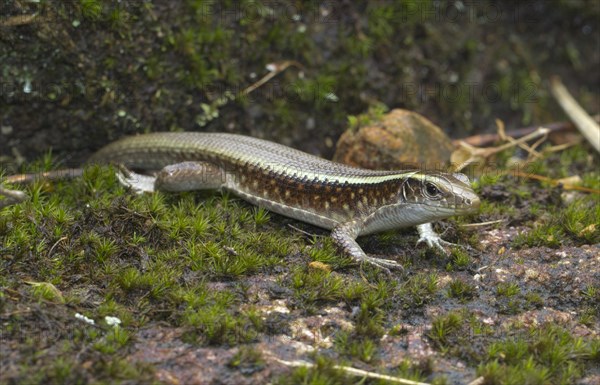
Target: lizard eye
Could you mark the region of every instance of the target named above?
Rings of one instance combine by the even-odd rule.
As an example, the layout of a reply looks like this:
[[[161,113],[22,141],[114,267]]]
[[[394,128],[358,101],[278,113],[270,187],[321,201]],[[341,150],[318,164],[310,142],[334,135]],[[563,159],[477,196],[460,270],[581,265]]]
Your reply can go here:
[[[426,182],[425,186],[425,190],[428,196],[433,197],[435,197],[441,194],[441,192],[438,188],[437,186],[430,182]]]

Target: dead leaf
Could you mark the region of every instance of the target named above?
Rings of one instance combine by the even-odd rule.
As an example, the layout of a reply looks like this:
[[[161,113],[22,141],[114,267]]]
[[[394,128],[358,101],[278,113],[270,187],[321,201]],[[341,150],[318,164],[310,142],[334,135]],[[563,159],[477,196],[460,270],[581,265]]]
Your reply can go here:
[[[331,272],[332,268],[328,265],[318,261],[314,261],[310,263],[309,262],[309,267],[313,269],[320,270],[328,272]]]

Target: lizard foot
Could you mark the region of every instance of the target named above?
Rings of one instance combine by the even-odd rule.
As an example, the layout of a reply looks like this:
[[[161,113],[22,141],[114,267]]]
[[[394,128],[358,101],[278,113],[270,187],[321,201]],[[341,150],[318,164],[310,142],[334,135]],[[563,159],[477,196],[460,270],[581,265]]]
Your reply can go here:
[[[141,194],[147,192],[154,192],[154,185],[156,178],[152,176],[149,176],[136,173],[130,170],[123,166],[119,166],[119,170],[116,174],[117,178],[122,185],[132,189],[136,194]]]
[[[355,259],[360,262],[365,262],[374,266],[382,270],[388,274],[391,274],[391,270],[404,270],[403,266],[396,261],[393,260],[374,257],[369,256],[365,255]]]
[[[446,255],[449,255],[449,252],[443,247],[460,247],[460,245],[445,241],[433,229],[430,223],[420,225],[417,227],[420,237],[416,244],[426,243],[430,248],[434,248],[439,250]]]

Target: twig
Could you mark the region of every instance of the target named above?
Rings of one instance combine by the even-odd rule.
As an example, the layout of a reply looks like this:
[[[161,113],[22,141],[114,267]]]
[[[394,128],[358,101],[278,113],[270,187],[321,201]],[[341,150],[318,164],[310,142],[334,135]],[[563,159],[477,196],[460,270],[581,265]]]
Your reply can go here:
[[[524,142],[520,142],[509,136],[505,132],[505,127],[503,121],[497,119],[496,123],[498,127],[498,134],[502,140],[514,144],[512,145],[518,146],[522,149],[526,151],[534,158],[540,158],[542,155],[538,152],[534,150],[547,139],[547,132],[532,145],[530,146]]]
[[[474,146],[478,146],[478,147],[490,145],[500,140],[500,135],[497,133],[491,133],[489,134],[480,134],[460,139],[453,140],[453,144],[458,146],[460,142],[464,142]],[[542,125],[549,129],[551,133],[574,131],[576,128],[572,122],[567,121],[565,122],[559,122],[544,124]],[[540,126],[532,126],[509,130],[506,134],[514,138],[519,138],[535,131]],[[597,115],[593,118],[597,121],[600,121],[600,115]]]
[[[48,257],[51,257],[52,255],[52,253],[55,247],[61,242],[68,239],[68,237],[64,236],[60,238],[53,244],[53,245],[47,253]]]
[[[38,180],[54,180],[75,178],[81,176],[83,173],[83,169],[79,168],[70,168],[45,172],[26,174],[20,174],[12,175],[0,178],[0,195],[7,198],[0,200],[0,208],[6,207],[18,203],[25,201],[28,197],[26,193],[22,191],[9,189],[2,186],[2,183],[30,184]]]
[[[4,187],[0,186],[0,196],[6,197],[0,201],[0,208],[6,207],[17,203],[25,201],[27,198],[27,194],[21,191],[17,190],[11,190]]]
[[[288,224],[288,227],[292,228],[292,229],[301,233],[310,238],[319,237],[323,237],[320,235],[316,234],[305,231],[299,228],[292,225],[293,224]]]
[[[4,183],[9,183],[28,184],[32,183],[37,180],[50,180],[69,179],[76,178],[82,176],[83,172],[83,168],[70,168],[64,169],[36,173],[26,174],[20,174],[12,175],[4,177],[1,181]]]
[[[482,376],[477,378],[468,384],[469,385],[480,385],[484,384],[485,380],[486,379]]]
[[[564,184],[551,178],[535,174],[527,173],[514,170],[507,170],[506,173],[510,173],[515,176],[542,181],[549,183],[554,186],[561,184],[564,190],[574,190],[596,194],[600,194],[600,190],[588,188],[587,187],[579,186]]]
[[[279,74],[291,66],[295,66],[302,69],[303,67],[300,63],[291,60],[267,64],[268,73],[260,79],[240,92],[238,95],[234,95],[231,91],[225,91],[223,95],[219,96],[209,104],[202,103],[201,107],[204,112],[203,114],[196,117],[196,123],[201,126],[205,125],[210,121],[218,117],[219,115],[218,111],[232,100],[243,98],[258,88],[262,86]]]
[[[299,68],[303,68],[302,64],[292,60],[288,60],[290,61],[285,61],[276,63],[272,63],[267,66],[270,72],[268,73],[256,82],[251,85],[243,90],[240,94],[241,96],[245,96],[252,92],[266,83],[274,77],[280,73],[284,71],[291,66],[295,66]]]
[[[505,221],[504,219],[500,219],[500,220],[489,221],[485,222],[475,223],[466,224],[462,224],[458,227],[465,228],[470,228],[481,227],[489,225],[501,223]]]
[[[5,20],[0,22],[0,27],[10,27],[30,24],[31,23],[36,19],[38,15],[36,14],[29,14],[25,15],[18,15],[9,17]]]
[[[555,76],[551,80],[551,91],[554,97],[582,134],[595,149],[600,153],[600,127],[592,118],[577,102],[571,95],[559,78]]]
[[[535,131],[516,140],[511,141],[502,145],[495,147],[477,148],[465,142],[459,142],[459,144],[464,150],[468,152],[468,158],[456,166],[455,171],[459,171],[469,165],[486,159],[506,149],[525,143],[530,140],[536,139],[540,137],[545,137],[549,131],[546,127],[538,127]],[[503,123],[501,121],[497,120],[499,131],[501,131],[503,127]]]
[[[431,384],[409,380],[398,377],[395,377],[367,371],[358,369],[351,367],[338,365],[334,365],[333,368],[337,370],[340,370],[352,375],[362,377],[379,379],[397,383],[401,384],[412,385],[429,385]],[[304,361],[287,361],[279,359],[274,357],[273,359],[278,362],[284,365],[294,367],[302,367],[313,368],[315,364]]]

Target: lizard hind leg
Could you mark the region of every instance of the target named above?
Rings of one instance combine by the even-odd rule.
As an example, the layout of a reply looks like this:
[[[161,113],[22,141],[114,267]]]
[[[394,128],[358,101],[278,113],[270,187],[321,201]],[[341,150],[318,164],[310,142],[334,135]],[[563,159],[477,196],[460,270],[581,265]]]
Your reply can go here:
[[[166,166],[157,174],[154,186],[156,190],[175,192],[181,191],[202,190],[210,190],[219,189],[225,185],[227,179],[225,171],[222,167],[209,162],[193,161],[187,161]]]
[[[120,183],[132,189],[138,193],[161,191],[177,192],[184,191],[208,189],[219,189],[226,183],[226,176],[222,168],[211,163],[205,162],[193,162],[189,161],[169,165],[160,170],[155,176],[140,174],[129,170],[124,167],[120,167],[120,171],[117,174]]]

